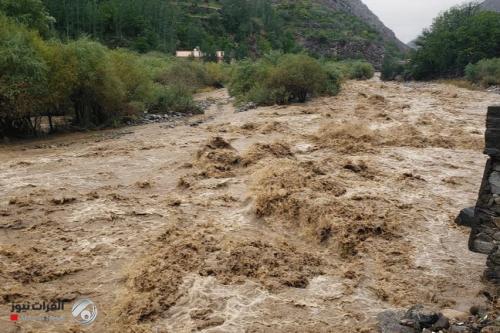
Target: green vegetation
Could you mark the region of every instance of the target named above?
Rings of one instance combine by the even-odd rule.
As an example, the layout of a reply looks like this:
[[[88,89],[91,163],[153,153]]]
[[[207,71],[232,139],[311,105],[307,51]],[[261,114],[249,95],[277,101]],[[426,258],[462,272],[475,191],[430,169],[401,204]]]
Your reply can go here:
[[[466,77],[468,80],[476,84],[486,87],[494,85],[500,85],[500,58],[495,58],[491,59],[484,59],[475,64],[470,64],[465,68]]]
[[[282,32],[282,21],[269,0],[144,0],[140,1],[132,0],[75,0],[71,1],[43,0],[50,14],[54,16],[57,35],[64,39],[75,39],[87,34],[111,47],[120,47],[129,48],[144,53],[155,50],[170,53],[178,49],[192,49],[197,46],[207,53],[209,58],[213,57],[216,50],[224,50],[228,56],[239,58],[259,56],[272,49],[280,49],[286,52],[294,48],[293,36]]]
[[[156,51],[171,53],[178,49],[192,49],[198,45],[206,54],[208,59],[213,59],[216,50],[223,50],[228,57],[239,59],[259,57],[273,50],[280,50],[285,53],[298,53],[304,45],[312,55],[319,56],[326,56],[346,58],[363,58],[366,48],[371,48],[375,45],[384,47],[384,42],[378,32],[360,19],[342,11],[334,10],[327,5],[315,0],[141,0],[74,0],[70,1],[52,0],[0,0],[0,8],[5,14],[38,31],[44,36],[51,35],[67,40],[88,36],[112,48],[118,47],[132,49],[141,53]],[[339,52],[329,54],[332,46],[337,47]],[[296,44],[297,39],[302,46]]]
[[[55,20],[47,11],[42,0],[0,0],[0,11],[9,17],[10,17],[17,23],[22,24],[32,29],[36,30],[41,34],[45,36],[49,35],[52,26],[55,22]]]
[[[431,27],[422,34],[416,41],[417,48],[407,57],[397,52],[387,52],[383,62],[381,79],[385,80],[408,79],[424,80],[433,79],[446,79],[446,82],[471,89],[478,85],[483,87],[500,84],[500,19],[500,13],[488,11],[483,11],[476,2],[454,7],[438,16]]]
[[[365,62],[356,61],[346,62],[337,62],[327,61],[322,63],[304,54],[287,54],[271,53],[254,62],[248,60],[239,62],[233,70],[229,88],[230,94],[236,97],[239,103],[253,102],[259,105],[282,104],[293,102],[305,102],[307,98],[320,95],[336,95],[340,90],[341,82],[346,79],[367,79],[373,77],[374,71],[372,66]]]
[[[357,60],[344,60],[346,61],[332,62],[328,62],[327,66],[331,69],[336,69],[340,74],[343,79],[367,80],[373,77],[375,73],[374,67],[369,63],[365,61]]]
[[[367,24],[356,17],[341,11],[334,11],[327,8],[320,3],[309,0],[287,0],[278,2],[277,10],[289,31],[312,43],[320,45],[327,45],[333,42],[348,42],[355,41],[359,42],[381,40],[380,35],[372,28]],[[358,50],[360,55],[362,50]]]
[[[212,85],[219,85],[224,79],[222,65],[182,61],[160,54],[150,54],[142,55],[122,49],[111,50],[99,43],[85,38],[65,43],[53,40],[45,41],[34,31],[0,14],[0,107],[0,136],[15,136],[36,135],[40,133],[45,122],[51,131],[57,130],[54,117],[76,128],[84,129],[115,125],[125,120],[133,119],[145,111],[194,113],[199,111],[191,95],[200,88]]]
[[[302,102],[313,96],[338,93],[342,79],[365,79],[373,76],[373,66],[361,61],[341,62],[318,61],[298,52],[302,49],[293,41],[298,37],[321,43],[379,40],[379,36],[363,22],[342,12],[325,11],[323,7],[309,0],[272,2],[268,0],[144,0],[61,1],[51,0],[0,0],[0,130],[0,136],[32,136],[64,129],[91,129],[117,125],[140,117],[144,112],[167,113],[172,112],[195,113],[200,111],[192,96],[197,91],[210,87],[220,87],[229,82],[231,92],[240,101],[254,101],[260,104]],[[200,45],[210,61],[216,50],[225,50],[228,57],[241,60],[235,65],[181,60],[165,55],[177,49],[190,49]],[[317,30],[309,24],[314,20],[321,26]]]
[[[445,77],[459,77],[463,75],[466,66],[471,63],[475,63],[483,59],[496,57],[500,56],[500,13],[485,11],[481,11],[477,4],[473,3],[452,8],[436,18],[431,28],[423,33],[417,40],[418,48],[411,57],[409,68],[412,77],[418,80]]]
[[[406,63],[403,59],[396,57],[390,56],[386,56],[383,62],[381,72],[381,79],[385,81],[394,80],[400,80],[408,78],[407,72]]]

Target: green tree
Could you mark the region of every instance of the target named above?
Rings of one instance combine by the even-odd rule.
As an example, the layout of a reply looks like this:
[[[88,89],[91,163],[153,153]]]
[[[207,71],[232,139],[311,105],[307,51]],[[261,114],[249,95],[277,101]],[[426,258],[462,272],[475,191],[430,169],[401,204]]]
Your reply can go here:
[[[239,62],[233,70],[232,76],[229,87],[230,94],[236,97],[239,102],[253,102],[258,104],[267,105],[275,103],[282,104],[293,102],[305,102],[307,98],[319,95],[335,95],[340,91],[341,75],[334,67],[322,65],[315,59],[303,54],[282,54],[273,52],[254,62],[247,60]]]
[[[484,59],[475,64],[469,64],[466,68],[465,73],[468,80],[474,83],[479,84],[484,87],[495,85],[500,85],[500,58],[494,58],[492,59]]]
[[[0,11],[17,22],[31,28],[38,30],[41,34],[46,35],[48,34],[55,20],[47,11],[42,0],[0,0]]]
[[[36,119],[40,114],[42,97],[45,91],[48,69],[43,57],[41,50],[43,42],[36,33],[29,31],[24,27],[16,24],[10,19],[0,13],[0,133],[7,136],[20,131],[36,135]]]
[[[77,74],[78,60],[74,53],[70,51],[69,47],[62,43],[57,41],[52,41],[44,45],[41,51],[47,67],[47,78],[43,96],[41,99],[42,105],[42,115],[47,116],[49,124],[50,132],[54,131],[53,116],[66,116],[72,108],[72,102],[70,97],[77,84]]]
[[[500,13],[481,11],[477,4],[472,3],[452,8],[435,19],[431,28],[423,33],[417,41],[418,48],[411,57],[410,66],[411,73],[415,79],[424,79],[440,77],[450,77],[463,75],[465,66],[470,63],[474,63],[483,58],[498,57],[500,53]]]
[[[308,96],[313,96],[324,91],[325,83],[328,77],[326,73],[318,61],[306,55],[301,54],[297,55],[284,55],[279,61],[272,73],[272,77],[270,81],[270,87],[275,90],[283,93],[278,97],[279,103],[285,103],[292,101],[305,102]]]

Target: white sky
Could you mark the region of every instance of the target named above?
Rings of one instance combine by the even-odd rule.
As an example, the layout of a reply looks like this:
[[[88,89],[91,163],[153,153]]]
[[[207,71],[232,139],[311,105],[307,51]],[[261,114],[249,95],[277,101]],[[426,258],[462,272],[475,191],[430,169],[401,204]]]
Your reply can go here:
[[[381,20],[387,26],[395,32],[399,39],[406,43],[416,38],[421,33],[423,29],[431,25],[434,18],[441,12],[455,5],[470,1],[462,0],[362,0]]]

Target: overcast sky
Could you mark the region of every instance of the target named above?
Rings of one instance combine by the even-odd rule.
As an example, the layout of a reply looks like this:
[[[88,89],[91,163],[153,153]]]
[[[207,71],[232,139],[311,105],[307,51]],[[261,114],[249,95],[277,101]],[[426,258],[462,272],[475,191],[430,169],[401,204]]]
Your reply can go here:
[[[440,12],[449,8],[454,5],[461,4],[468,1],[462,0],[362,0],[382,21],[383,23],[394,31],[400,40],[406,43],[416,38],[421,33],[424,28],[428,27],[432,24],[433,18],[437,16]]]

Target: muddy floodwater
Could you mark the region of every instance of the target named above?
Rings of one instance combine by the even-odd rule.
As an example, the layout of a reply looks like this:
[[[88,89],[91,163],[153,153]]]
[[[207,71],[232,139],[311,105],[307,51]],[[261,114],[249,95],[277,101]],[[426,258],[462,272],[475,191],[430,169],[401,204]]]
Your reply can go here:
[[[440,84],[422,83],[385,83],[375,80],[346,83],[338,97],[318,97],[305,104],[263,107],[237,113],[226,90],[215,90],[196,97],[214,101],[204,115],[186,120],[177,126],[160,123],[97,132],[73,134],[0,146],[0,332],[89,332],[71,317],[71,306],[76,299],[89,298],[97,305],[98,315],[90,330],[95,332],[373,332],[378,312],[421,304],[438,309],[448,308],[463,311],[487,301],[481,292],[487,287],[481,280],[486,257],[467,251],[468,230],[454,225],[453,220],[463,207],[474,205],[486,158],[482,153],[486,106],[500,103],[500,95]],[[67,301],[67,310],[50,313],[64,318],[60,322],[10,321],[11,304],[58,300]]]

